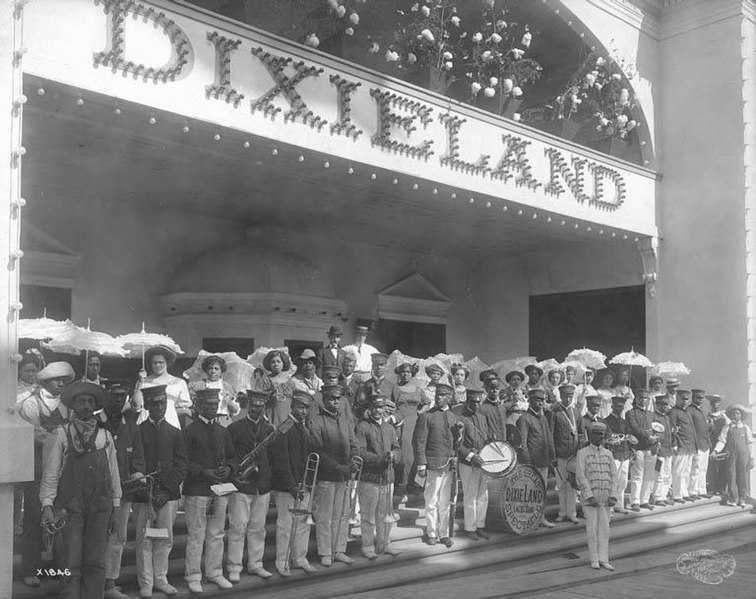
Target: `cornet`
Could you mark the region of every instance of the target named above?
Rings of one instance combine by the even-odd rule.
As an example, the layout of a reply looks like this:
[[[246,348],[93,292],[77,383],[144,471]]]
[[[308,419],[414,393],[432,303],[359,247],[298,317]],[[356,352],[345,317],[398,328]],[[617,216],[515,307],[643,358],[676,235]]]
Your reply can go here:
[[[291,558],[296,547],[296,535],[300,516],[307,515],[306,523],[309,527],[314,523],[312,517],[312,507],[314,495],[314,488],[317,481],[317,477],[320,457],[317,453],[312,452],[308,455],[302,479],[299,484],[299,491],[293,507],[289,508],[292,518],[289,542],[287,549],[285,564],[285,571],[290,573],[290,566]],[[301,504],[303,499],[303,493],[309,490],[309,496],[306,508],[302,508]]]

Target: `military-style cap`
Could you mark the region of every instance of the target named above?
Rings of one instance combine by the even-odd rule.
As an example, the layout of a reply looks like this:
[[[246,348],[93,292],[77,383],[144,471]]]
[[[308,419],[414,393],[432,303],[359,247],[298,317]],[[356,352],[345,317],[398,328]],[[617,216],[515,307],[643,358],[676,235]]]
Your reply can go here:
[[[691,391],[686,389],[677,389],[676,393],[678,397],[682,397],[687,398],[691,396]]]
[[[203,389],[198,389],[195,393],[197,404],[205,401],[219,401],[220,389],[214,388],[205,388]]]
[[[108,379],[105,384],[107,390],[111,393],[117,394],[119,393],[128,394],[131,392],[132,386],[131,382],[126,379]]]
[[[634,395],[636,398],[640,396],[641,397],[650,398],[651,394],[649,390],[645,389],[637,389],[639,390],[635,390]]]
[[[674,378],[668,378],[666,381],[666,386],[669,387],[675,387],[679,386],[680,383],[678,379]]]
[[[387,399],[384,395],[378,394],[373,394],[370,399],[370,407],[386,407],[387,403]]]
[[[248,404],[257,405],[266,405],[270,397],[270,393],[257,390],[250,390],[252,389],[246,391],[246,395]]]
[[[388,360],[389,356],[387,354],[381,353],[375,353],[371,355],[371,360],[373,364],[386,364]]]
[[[704,397],[707,395],[706,394],[705,390],[701,389],[693,389],[691,392],[693,397]]]
[[[608,427],[602,422],[590,422],[587,427],[588,432],[591,433],[597,432],[606,433]]]
[[[601,403],[601,398],[597,395],[589,395],[585,397],[586,403]]]
[[[451,395],[454,393],[454,389],[451,386],[444,383],[437,383],[435,387],[435,396],[444,395]]]
[[[546,393],[544,390],[540,389],[531,389],[533,390],[529,390],[528,394],[529,398],[539,398],[545,401],[546,397]]]
[[[655,402],[657,406],[661,403],[667,405],[669,404],[671,399],[670,396],[665,394],[666,395],[660,395],[655,397]]]
[[[326,374],[334,375],[338,377],[343,373],[340,367],[335,365],[327,365],[322,367],[322,373],[325,377]]]
[[[141,391],[144,403],[147,404],[152,401],[160,399],[167,399],[166,385],[154,385],[156,386],[145,387],[141,389]]]
[[[624,405],[626,402],[626,398],[625,398],[621,396],[614,396],[611,398],[612,404],[619,404]]]
[[[711,402],[721,402],[722,398],[722,396],[718,394],[708,394],[707,396],[706,394],[706,399]]]
[[[302,405],[306,407],[310,407],[314,400],[313,396],[309,393],[303,390],[298,389],[293,392],[292,400],[302,404]]]
[[[563,384],[558,387],[560,394],[566,393],[571,391],[572,392],[576,391],[576,387],[575,385],[570,383],[565,383],[567,384]]]
[[[479,389],[466,389],[466,400],[477,399],[481,400],[485,396],[485,392]]]
[[[328,384],[321,387],[321,392],[323,396],[336,397],[341,397],[343,394],[343,389],[341,385],[335,384]]]

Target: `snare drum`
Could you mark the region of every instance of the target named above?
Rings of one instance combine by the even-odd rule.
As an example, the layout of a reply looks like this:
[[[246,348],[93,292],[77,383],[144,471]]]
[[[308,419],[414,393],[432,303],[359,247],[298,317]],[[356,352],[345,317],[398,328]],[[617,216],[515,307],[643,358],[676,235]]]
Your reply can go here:
[[[481,450],[479,454],[483,461],[482,469],[486,472],[487,475],[496,478],[503,477],[511,473],[515,468],[517,461],[517,455],[515,450],[509,443],[502,441],[492,441],[484,446]]]

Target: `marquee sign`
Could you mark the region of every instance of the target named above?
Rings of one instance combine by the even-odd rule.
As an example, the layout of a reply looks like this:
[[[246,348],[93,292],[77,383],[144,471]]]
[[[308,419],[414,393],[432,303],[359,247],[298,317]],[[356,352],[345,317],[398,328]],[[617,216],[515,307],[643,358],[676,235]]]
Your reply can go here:
[[[655,235],[654,179],[651,173],[552,139],[545,135],[447,99],[421,92],[397,81],[256,30],[202,13],[190,7],[165,1],[107,0],[34,0],[25,10],[24,35],[29,52],[23,63],[25,70],[46,78],[306,148],[367,163],[471,193],[480,193],[642,234]]]

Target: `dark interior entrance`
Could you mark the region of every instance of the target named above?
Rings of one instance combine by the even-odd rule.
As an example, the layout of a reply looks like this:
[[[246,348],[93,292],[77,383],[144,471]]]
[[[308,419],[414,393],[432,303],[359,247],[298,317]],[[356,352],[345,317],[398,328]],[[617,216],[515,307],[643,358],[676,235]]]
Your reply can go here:
[[[541,359],[553,357],[561,361],[572,349],[586,347],[600,351],[610,358],[619,353],[632,350],[645,354],[645,293],[643,285],[588,291],[531,296],[529,303],[530,354]],[[633,387],[645,386],[645,371],[640,368],[632,368]]]
[[[415,357],[425,357],[445,352],[446,346],[445,339],[446,325],[393,320],[379,320],[375,324],[371,335],[368,340],[370,344],[374,345],[380,350],[389,353],[395,349],[407,355]]]

